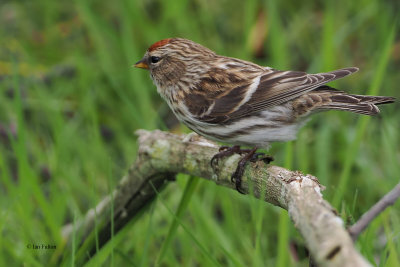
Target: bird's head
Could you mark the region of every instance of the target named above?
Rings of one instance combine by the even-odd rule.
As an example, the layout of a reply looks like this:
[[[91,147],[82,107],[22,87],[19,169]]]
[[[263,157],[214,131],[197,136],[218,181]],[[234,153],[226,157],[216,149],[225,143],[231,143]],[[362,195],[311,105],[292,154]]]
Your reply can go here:
[[[190,79],[191,75],[202,73],[203,71],[207,71],[207,61],[214,57],[215,53],[207,48],[187,39],[177,38],[171,38],[158,41],[149,47],[143,58],[133,66],[149,70],[151,77],[157,86],[158,87],[171,87],[183,80]]]

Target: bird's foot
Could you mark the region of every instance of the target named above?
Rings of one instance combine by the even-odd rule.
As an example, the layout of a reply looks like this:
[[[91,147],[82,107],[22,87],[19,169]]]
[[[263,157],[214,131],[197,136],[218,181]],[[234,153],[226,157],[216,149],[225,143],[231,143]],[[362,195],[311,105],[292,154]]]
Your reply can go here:
[[[235,171],[232,175],[231,177],[231,181],[235,183],[236,190],[241,194],[245,194],[245,193],[241,188],[242,177],[245,169],[246,164],[250,161],[251,162],[263,161],[267,164],[268,164],[274,160],[273,157],[264,153],[256,153],[257,149],[258,148],[254,148],[250,150],[249,150],[247,154],[240,160]]]
[[[258,161],[264,161],[264,163],[268,164],[274,160],[275,159],[271,156],[261,152],[257,153],[254,153],[250,160],[250,161],[254,163]]]
[[[249,150],[248,151],[243,158],[239,161],[235,171],[231,177],[231,181],[236,184],[235,185],[237,191],[242,194],[246,194],[245,193],[241,188],[242,177],[244,173],[245,167],[246,165],[249,161],[254,162],[258,160],[259,156],[263,154],[264,153],[256,153],[257,149],[258,148],[254,148]]]
[[[239,161],[237,167],[235,171],[231,176],[231,180],[235,185],[236,188],[239,193],[243,194],[245,193],[241,188],[242,177],[246,166],[247,162],[252,162],[263,161],[268,164],[273,161],[273,157],[265,154],[266,153],[256,153],[257,148],[249,149],[241,149],[238,145],[231,147],[224,146],[219,148],[219,153],[213,156],[211,160],[211,165],[214,170],[218,164],[218,160],[225,157],[228,157],[234,154],[241,154],[239,155],[245,154],[243,158]]]
[[[233,154],[237,154],[241,155],[250,152],[250,149],[241,149],[240,146],[236,145],[231,147],[225,146],[221,146],[219,149],[219,153],[215,154],[212,158],[210,163],[212,168],[215,170],[218,164],[219,159],[226,157],[232,156]]]

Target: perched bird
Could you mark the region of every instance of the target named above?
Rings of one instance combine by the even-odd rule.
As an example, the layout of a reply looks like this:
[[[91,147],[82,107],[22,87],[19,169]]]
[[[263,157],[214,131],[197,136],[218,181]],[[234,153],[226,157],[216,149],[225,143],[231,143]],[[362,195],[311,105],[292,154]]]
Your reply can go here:
[[[246,162],[257,157],[256,148],[268,148],[271,142],[294,140],[299,129],[305,122],[307,117],[315,112],[329,110],[342,110],[367,115],[374,115],[380,112],[377,105],[394,102],[394,97],[355,95],[334,89],[324,84],[344,77],[359,70],[355,67],[350,67],[323,73],[313,74],[297,71],[283,71],[261,66],[251,62],[219,55],[207,48],[190,40],[179,38],[169,38],[157,42],[150,46],[141,60],[133,66],[148,69],[159,93],[165,100],[178,119],[191,129],[200,135],[213,140],[234,145],[233,147],[223,147],[217,155],[212,159],[212,163],[222,157],[236,153],[245,154],[232,177],[238,191],[241,192],[241,178]],[[240,149],[240,146],[254,147],[252,149]]]

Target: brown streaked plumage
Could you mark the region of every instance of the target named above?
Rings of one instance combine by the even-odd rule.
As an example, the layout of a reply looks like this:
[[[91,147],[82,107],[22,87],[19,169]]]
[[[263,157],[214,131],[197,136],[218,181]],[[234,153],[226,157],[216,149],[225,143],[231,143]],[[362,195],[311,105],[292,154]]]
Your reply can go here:
[[[324,73],[310,74],[298,71],[282,71],[267,67],[263,67],[247,61],[218,55],[209,49],[189,40],[178,38],[169,38],[154,43],[147,51],[142,59],[134,65],[138,67],[148,69],[160,95],[165,99],[172,110],[179,119],[191,129],[199,134],[214,140],[235,145],[242,145],[267,148],[270,142],[279,141],[286,141],[295,139],[298,129],[302,126],[309,115],[318,111],[333,110],[342,110],[367,115],[374,115],[380,112],[377,105],[394,102],[393,97],[353,95],[330,87],[324,84],[344,77],[359,70],[355,67],[345,68]],[[240,177],[235,176],[237,189],[240,189]],[[220,153],[224,155],[232,153],[228,150]],[[244,159],[248,160],[251,155],[247,155]],[[237,147],[231,151],[238,152]],[[242,173],[241,169],[234,173]],[[254,154],[255,148],[250,152]]]

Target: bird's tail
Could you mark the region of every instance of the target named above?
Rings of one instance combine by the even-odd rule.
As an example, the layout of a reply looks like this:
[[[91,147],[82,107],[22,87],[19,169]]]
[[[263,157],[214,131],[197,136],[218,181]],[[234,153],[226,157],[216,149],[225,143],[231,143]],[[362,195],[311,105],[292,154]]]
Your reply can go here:
[[[338,91],[332,88],[329,90],[322,90],[329,94],[329,101],[323,101],[326,102],[317,108],[323,110],[341,110],[367,115],[377,115],[380,111],[377,105],[392,103],[396,100],[394,97],[381,96],[377,96],[357,95],[348,94],[342,91]]]

